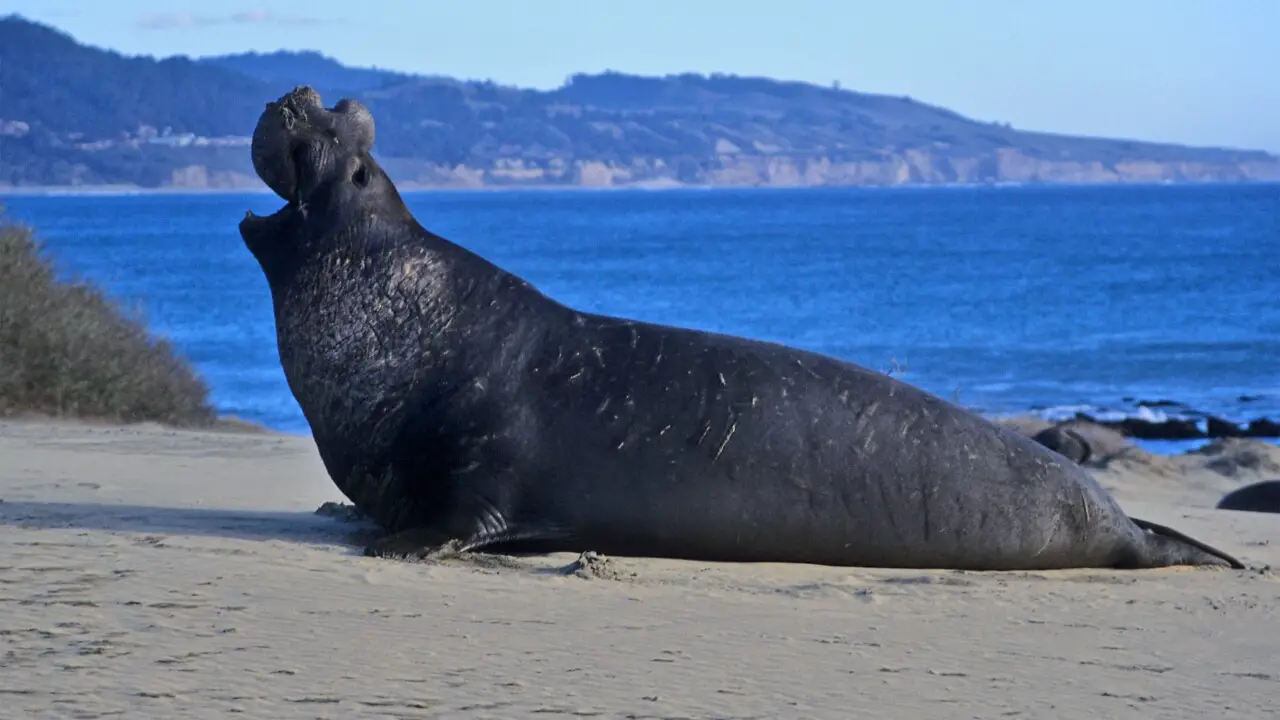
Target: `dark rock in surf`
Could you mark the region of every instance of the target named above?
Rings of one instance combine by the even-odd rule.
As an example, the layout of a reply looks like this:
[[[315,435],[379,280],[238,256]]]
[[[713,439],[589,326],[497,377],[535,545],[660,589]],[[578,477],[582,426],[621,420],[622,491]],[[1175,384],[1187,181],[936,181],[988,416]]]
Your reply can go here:
[[[1249,422],[1246,431],[1246,436],[1257,438],[1280,438],[1280,423],[1271,420],[1267,418],[1258,418]]]

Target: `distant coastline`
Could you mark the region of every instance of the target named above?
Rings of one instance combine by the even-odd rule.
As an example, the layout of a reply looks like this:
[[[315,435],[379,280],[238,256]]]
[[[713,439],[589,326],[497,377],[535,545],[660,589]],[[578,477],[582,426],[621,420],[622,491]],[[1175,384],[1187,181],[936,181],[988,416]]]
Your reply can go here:
[[[376,158],[405,191],[769,188],[1230,183],[1280,180],[1280,156],[1265,151],[1041,132],[971,117],[913,98],[761,77],[686,73],[655,77],[612,72],[572,75],[561,88],[541,90],[345,66],[316,52],[283,52],[198,58],[130,57],[88,46],[52,27],[11,16],[0,18],[0,85],[7,89],[0,115],[0,193],[32,195],[243,192],[263,189],[250,161],[251,134],[265,103],[300,85],[313,86],[329,104],[344,96],[363,102],[377,120]]]

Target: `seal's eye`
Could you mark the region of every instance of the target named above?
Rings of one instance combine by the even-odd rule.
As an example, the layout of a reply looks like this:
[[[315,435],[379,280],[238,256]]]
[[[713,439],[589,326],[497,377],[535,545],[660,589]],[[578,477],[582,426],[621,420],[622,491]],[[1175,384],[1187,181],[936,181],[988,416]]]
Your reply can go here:
[[[356,169],[352,175],[351,180],[353,184],[360,188],[367,186],[369,179],[369,174],[367,168],[361,163]]]

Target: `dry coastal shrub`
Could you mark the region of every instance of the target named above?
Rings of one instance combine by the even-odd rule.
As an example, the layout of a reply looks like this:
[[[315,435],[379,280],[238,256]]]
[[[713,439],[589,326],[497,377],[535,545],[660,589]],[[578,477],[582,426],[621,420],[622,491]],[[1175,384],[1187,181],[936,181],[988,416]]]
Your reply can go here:
[[[165,339],[152,336],[140,317],[129,317],[96,286],[76,280],[61,280],[32,230],[5,218],[0,208],[0,416],[47,416],[125,422],[156,422],[172,425],[210,425],[216,418],[205,382]]]

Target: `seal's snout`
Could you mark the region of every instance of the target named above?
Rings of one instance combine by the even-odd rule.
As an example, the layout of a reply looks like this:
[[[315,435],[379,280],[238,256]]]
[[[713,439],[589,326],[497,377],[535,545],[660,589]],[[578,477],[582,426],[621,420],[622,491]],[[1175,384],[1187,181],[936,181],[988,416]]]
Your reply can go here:
[[[329,143],[356,153],[364,153],[371,150],[376,135],[373,115],[361,102],[351,99],[342,99],[333,109],[326,109],[319,94],[309,86],[299,86],[276,101],[267,104],[255,128],[251,143],[251,152],[254,169],[267,186],[285,200],[292,202],[296,199],[299,168],[295,166],[298,147],[308,143]]]

